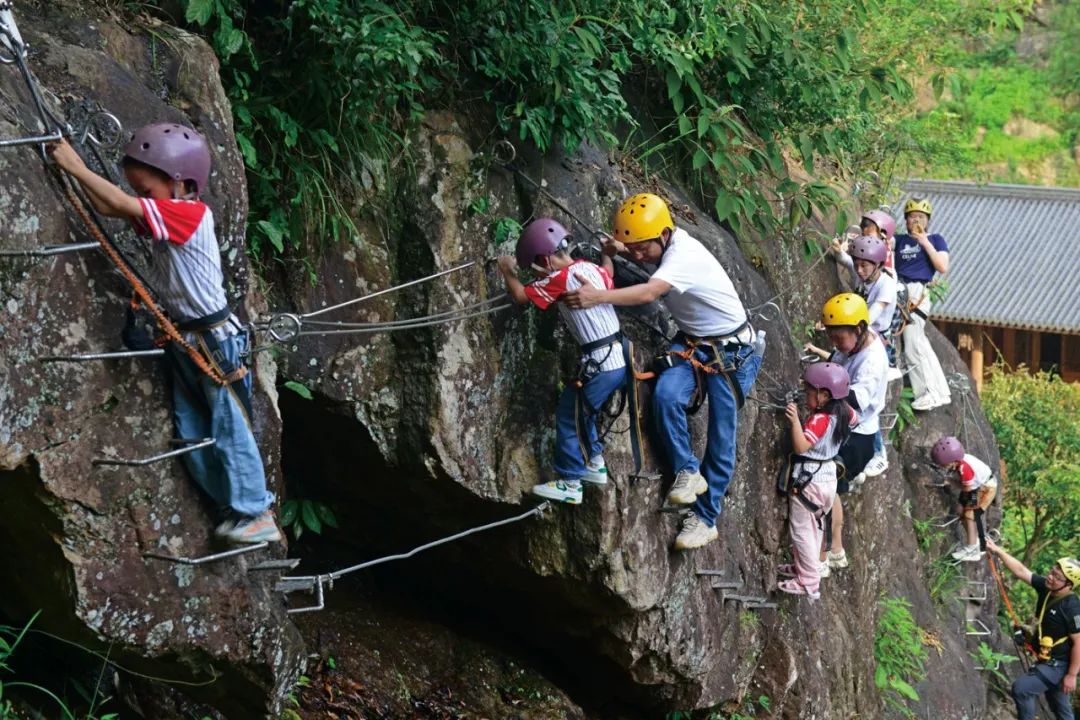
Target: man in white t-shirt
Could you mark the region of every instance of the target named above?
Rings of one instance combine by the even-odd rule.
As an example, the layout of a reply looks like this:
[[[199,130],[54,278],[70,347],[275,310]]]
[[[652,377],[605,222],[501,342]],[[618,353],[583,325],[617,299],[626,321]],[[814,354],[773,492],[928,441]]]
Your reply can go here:
[[[756,338],[735,288],[718,260],[698,241],[675,226],[666,203],[656,195],[644,193],[633,196],[622,205],[614,217],[615,237],[604,243],[604,255],[624,254],[637,263],[659,266],[648,282],[620,289],[600,290],[587,283],[562,297],[570,307],[585,308],[604,303],[620,306],[642,305],[661,299],[680,330],[667,356],[672,365],[659,376],[653,400],[658,429],[676,477],[668,496],[669,503],[691,505],[675,543],[676,549],[698,548],[718,538],[716,519],[735,468],[737,410],[756,379],[764,347],[764,338]],[[709,427],[705,456],[700,462],[693,452],[686,412],[701,377],[709,402]]]

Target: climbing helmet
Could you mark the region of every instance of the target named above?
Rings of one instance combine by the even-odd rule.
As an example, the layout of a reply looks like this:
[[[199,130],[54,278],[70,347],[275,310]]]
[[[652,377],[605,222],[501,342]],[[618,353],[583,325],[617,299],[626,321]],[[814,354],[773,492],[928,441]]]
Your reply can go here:
[[[944,467],[961,460],[965,453],[964,448],[958,439],[952,436],[944,436],[935,443],[931,450],[931,458],[938,465]]]
[[[894,234],[896,223],[890,214],[878,209],[866,212],[861,218],[872,221],[879,229],[884,236],[886,240],[891,240]]]
[[[208,145],[201,134],[190,128],[174,123],[159,123],[144,126],[137,130],[124,149],[124,155],[161,171],[176,181],[192,181],[196,187],[196,195],[207,191],[211,162]]]
[[[916,198],[912,197],[906,202],[904,208],[904,212],[905,216],[910,213],[915,212],[920,212],[925,213],[928,217],[932,215],[932,206],[929,200],[922,198]]]
[[[1056,561],[1057,566],[1068,581],[1075,587],[1080,587],[1080,561],[1074,558],[1064,557]]]
[[[569,233],[563,225],[550,218],[537,218],[528,224],[524,229],[516,245],[515,255],[519,267],[532,267],[539,256],[547,257],[561,250],[566,250]]]
[[[824,305],[822,309],[822,322],[826,327],[849,326],[856,327],[861,323],[869,324],[869,317],[868,310],[865,300],[860,296],[854,293],[841,293],[830,298]]]
[[[804,382],[811,387],[818,389],[824,389],[829,391],[833,399],[847,398],[849,390],[849,374],[843,366],[832,362],[817,362],[808,366],[803,375]]]
[[[851,242],[850,254],[853,258],[865,260],[881,266],[886,261],[888,253],[888,249],[884,241],[875,237],[862,235]]]
[[[675,227],[667,204],[657,195],[649,193],[638,193],[624,202],[614,216],[614,238],[625,244],[639,243],[659,238],[665,228],[673,230]]]

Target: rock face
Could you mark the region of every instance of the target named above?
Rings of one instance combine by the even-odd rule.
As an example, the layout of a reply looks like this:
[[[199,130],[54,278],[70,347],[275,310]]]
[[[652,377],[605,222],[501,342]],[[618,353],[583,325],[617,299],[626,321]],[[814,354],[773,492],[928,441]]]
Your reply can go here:
[[[79,364],[39,362],[45,356],[117,349],[129,290],[98,250],[40,260],[4,259],[0,265],[0,485],[3,495],[0,611],[6,619],[23,621],[40,608],[39,627],[104,650],[120,665],[175,680],[213,681],[189,693],[237,718],[271,710],[299,673],[301,644],[267,578],[246,575],[247,558],[192,568],[143,557],[150,552],[193,557],[209,553],[212,515],[176,461],[129,469],[93,467],[93,456],[146,457],[167,450],[173,434],[168,393],[158,361],[137,360]],[[60,117],[74,118],[85,108],[103,107],[120,118],[128,132],[145,123],[168,120],[193,124],[208,135],[215,166],[208,202],[214,210],[234,298],[243,299],[246,285],[243,233],[246,204],[243,169],[231,131],[231,112],[216,75],[217,61],[203,41],[168,28],[157,29],[169,43],[129,31],[98,10],[78,2],[29,2],[16,4],[21,33],[31,49],[28,62],[44,87],[47,106]],[[90,239],[33,147],[0,149],[0,202],[5,220],[0,249],[21,250]],[[24,136],[42,131],[15,66],[0,66],[0,137]],[[257,395],[256,426],[272,482],[279,483],[279,424],[272,382]],[[147,718],[171,714],[148,698],[137,700]],[[134,239],[120,235],[121,244],[137,257]],[[116,163],[116,151],[104,152],[105,164]],[[260,377],[274,376],[271,366]]]
[[[375,574],[377,580],[432,603],[461,626],[479,625],[514,648],[526,647],[572,700],[602,717],[654,717],[661,711],[755,706],[781,718],[888,717],[874,683],[874,642],[881,597],[905,597],[932,650],[914,715],[947,718],[986,717],[987,689],[967,661],[980,639],[963,633],[970,617],[994,626],[995,599],[974,605],[928,589],[930,562],[950,541],[913,523],[950,511],[931,481],[926,451],[939,434],[958,432],[974,453],[996,465],[992,436],[970,391],[905,431],[889,471],[848,502],[847,545],[853,565],[827,580],[820,603],[775,594],[775,567],[789,558],[785,505],[774,493],[774,479],[786,448],[780,416],[768,407],[797,385],[799,333],[836,286],[826,265],[807,272],[797,249],[772,240],[761,247],[769,282],[746,262],[732,238],[677,190],[612,163],[606,154],[588,146],[571,156],[522,156],[519,166],[589,225],[572,227],[580,242],[607,223],[619,201],[634,190],[656,190],[673,202],[678,223],[716,252],[749,307],[756,309],[783,287],[783,313],[754,317],[770,338],[764,370],[740,418],[738,468],[719,523],[721,540],[693,554],[670,551],[679,518],[659,512],[667,482],[633,480],[624,413],[605,452],[615,479],[605,488],[588,488],[586,501],[449,545]],[[210,551],[208,510],[177,463],[130,470],[94,469],[90,459],[100,454],[139,458],[165,448],[172,434],[167,397],[158,369],[140,360],[94,364],[41,364],[39,357],[116,347],[127,291],[103,257],[91,251],[41,261],[5,260],[0,268],[0,481],[3,494],[0,614],[21,619],[42,608],[41,625],[80,642],[108,649],[119,664],[165,678],[214,682],[182,691],[233,719],[272,713],[300,671],[300,642],[268,580],[249,575],[245,558],[192,568],[143,557],[148,551],[194,557]],[[367,559],[533,508],[529,487],[551,475],[554,405],[576,354],[554,315],[514,309],[454,323],[393,333],[300,338],[279,358],[281,376],[308,385],[315,400],[274,392],[275,367],[261,354],[255,427],[275,486],[281,448],[293,496],[330,501],[340,520],[335,557]],[[310,311],[468,262],[477,263],[457,273],[324,316],[342,321],[403,319],[479,303],[501,294],[492,229],[502,218],[569,217],[500,164],[464,117],[433,113],[413,139],[411,168],[386,168],[373,179],[392,199],[377,214],[357,217],[363,240],[348,248],[301,248],[319,282],[298,271],[280,277],[280,307]],[[87,98],[115,113],[129,129],[162,118],[194,123],[211,138],[216,168],[210,194],[235,296],[251,308],[265,302],[245,290],[243,175],[213,57],[201,42],[165,27],[171,42],[155,44],[72,0],[19,4],[23,32],[52,110],[75,116]],[[32,148],[0,150],[2,249],[28,249],[85,237]],[[40,132],[16,72],[4,65],[0,69],[0,134]],[[657,349],[667,320],[656,307],[621,314],[642,361]],[[128,703],[146,717],[180,717],[182,703],[165,692],[133,692]],[[779,603],[779,610],[747,608],[710,587],[717,578]],[[956,354],[936,335],[938,351],[950,373],[964,373]],[[987,581],[982,565],[961,567],[974,581]],[[665,459],[650,446],[647,466],[662,470]],[[694,435],[702,440],[705,411],[694,417]],[[317,570],[334,565],[313,555],[304,559]]]
[[[814,604],[775,593],[775,566],[789,558],[785,505],[775,494],[774,478],[786,447],[780,415],[763,406],[798,384],[797,338],[789,329],[803,326],[836,288],[832,271],[823,264],[806,277],[796,252],[776,242],[763,247],[787,312],[779,318],[756,318],[771,339],[762,376],[740,418],[738,469],[719,522],[721,540],[695,553],[671,552],[678,517],[658,512],[668,482],[631,481],[627,435],[612,434],[605,454],[616,480],[604,488],[587,488],[584,505],[557,507],[543,517],[449,546],[403,564],[395,581],[468,613],[482,606],[484,617],[558,667],[574,699],[590,706],[601,692],[636,712],[740,705],[764,695],[776,716],[808,718],[881,717],[887,715],[874,684],[874,639],[881,597],[907,597],[917,622],[941,648],[931,653],[915,714],[946,718],[980,717],[988,699],[981,676],[959,671],[980,639],[964,635],[967,614],[993,627],[995,599],[967,608],[953,589],[932,598],[926,587],[930,560],[952,543],[912,524],[951,511],[931,482],[927,451],[939,434],[959,432],[974,453],[996,465],[996,447],[971,392],[907,430],[889,471],[848,502],[847,548],[853,564],[826,581],[822,601]],[[533,483],[551,478],[554,403],[575,359],[572,344],[552,316],[517,310],[398,335],[331,336],[298,344],[284,362],[287,374],[315,391],[315,401],[283,396],[286,462],[307,493],[337,507],[347,541],[362,559],[405,549],[441,535],[519,512],[535,504],[527,492]],[[474,268],[334,315],[339,320],[393,320],[478,302],[503,291],[490,261],[498,252],[488,231],[499,217],[527,218],[550,214],[570,225],[572,219],[494,161],[454,115],[434,115],[415,141],[415,181],[400,188],[381,221],[396,231],[382,234],[371,221],[362,246],[324,253],[317,267],[320,285],[294,284],[289,301],[304,312],[475,259]],[[748,307],[760,306],[774,291],[744,260],[732,238],[675,189],[646,182],[587,147],[571,157],[523,158],[521,168],[593,228],[604,228],[620,199],[640,189],[659,189],[676,207],[676,222],[709,246],[727,268]],[[752,610],[721,598],[701,571],[723,571],[723,580],[742,583],[740,593],[779,601],[781,610]],[[624,314],[624,328],[638,341],[641,359],[657,347],[657,337]],[[950,372],[965,372],[955,352],[937,336],[938,350]],[[963,566],[973,580],[986,580],[983,566]],[[703,439],[704,410],[694,420],[695,436]],[[649,463],[662,469],[664,460],[653,448]],[[486,215],[469,212],[485,197]],[[575,225],[580,240],[590,232]]]

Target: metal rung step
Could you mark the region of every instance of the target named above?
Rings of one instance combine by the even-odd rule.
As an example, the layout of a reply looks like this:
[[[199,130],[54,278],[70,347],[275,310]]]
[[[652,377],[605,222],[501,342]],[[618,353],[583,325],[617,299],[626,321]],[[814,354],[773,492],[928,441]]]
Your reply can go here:
[[[774,602],[749,602],[744,605],[749,609],[778,609],[778,604]]]
[[[320,575],[316,580],[314,588],[315,598],[315,602],[311,605],[288,609],[286,614],[296,614],[323,610],[325,606],[324,585],[323,579]]]
[[[991,635],[991,631],[982,621],[977,618],[972,619],[967,621],[964,630],[964,634],[968,636],[975,636],[982,637]]]
[[[20,257],[31,258],[48,257],[66,253],[92,249],[96,249],[102,247],[96,242],[84,242],[82,243],[74,243],[59,245],[46,246],[42,248],[22,251],[14,250],[6,250],[0,251],[0,258],[16,258]]]
[[[300,564],[301,558],[285,558],[276,560],[267,560],[259,563],[248,568],[249,572],[277,571],[277,570],[286,571],[294,569]]]
[[[924,487],[933,488],[944,488],[948,486],[947,482],[943,480],[938,481],[925,483],[924,482]]]
[[[723,602],[730,601],[746,604],[759,604],[768,602],[768,598],[764,597],[738,594],[733,594],[727,593],[724,589],[721,592],[721,599]]]
[[[309,592],[313,590],[319,582],[319,577],[281,577],[275,585],[275,591],[286,594],[305,591]]]
[[[92,458],[92,464],[96,466],[130,466],[139,467],[149,465],[167,459],[190,453],[200,449],[215,445],[216,441],[214,438],[205,438],[201,439],[173,439],[170,444],[183,446],[177,449],[169,451],[143,459],[122,459],[102,457]]]
[[[879,418],[880,429],[884,431],[891,431],[896,425],[898,417],[898,413],[882,413]]]
[[[700,577],[701,576],[725,576],[725,570],[703,569],[701,570],[697,570],[695,574]]]
[[[981,603],[987,599],[987,583],[983,581],[967,581],[965,589],[958,599],[970,602],[977,602]]]
[[[645,470],[640,470],[642,471],[633,472],[628,475],[629,479],[633,481],[643,480],[652,481],[657,481],[662,479],[662,474],[658,472]]]
[[[222,552],[196,558],[178,557],[156,553],[144,553],[142,557],[157,559],[184,565],[200,565],[238,556],[267,548],[270,544],[267,542],[259,543],[237,548]]]
[[[938,528],[946,528],[957,522],[959,519],[959,515],[949,515],[945,516],[941,516],[930,519],[931,526]]]
[[[690,509],[691,505],[669,505],[665,504],[660,507],[658,511],[662,513],[675,514],[684,512]]]
[[[79,354],[64,356],[47,356],[39,358],[39,362],[83,362],[103,360],[148,357],[160,357],[165,355],[165,349],[153,349],[151,350],[123,351]]]
[[[713,580],[710,585],[713,589],[722,590],[736,590],[742,588],[743,584],[737,581],[721,581]]]
[[[0,148],[13,147],[25,145],[38,145],[50,142],[60,141],[63,137],[62,133],[57,132],[47,135],[31,136],[19,138],[0,139]]]

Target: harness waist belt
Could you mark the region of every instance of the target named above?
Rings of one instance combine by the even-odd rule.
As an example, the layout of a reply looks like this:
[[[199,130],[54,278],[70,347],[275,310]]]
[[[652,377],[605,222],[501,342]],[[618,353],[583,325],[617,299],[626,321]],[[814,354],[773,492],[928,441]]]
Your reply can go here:
[[[200,332],[213,329],[228,320],[232,314],[231,307],[227,306],[220,310],[205,316],[182,322],[177,325],[178,329],[185,332]]]
[[[586,343],[580,345],[580,350],[582,354],[588,354],[594,351],[622,341],[623,336],[621,330],[611,335]]]

